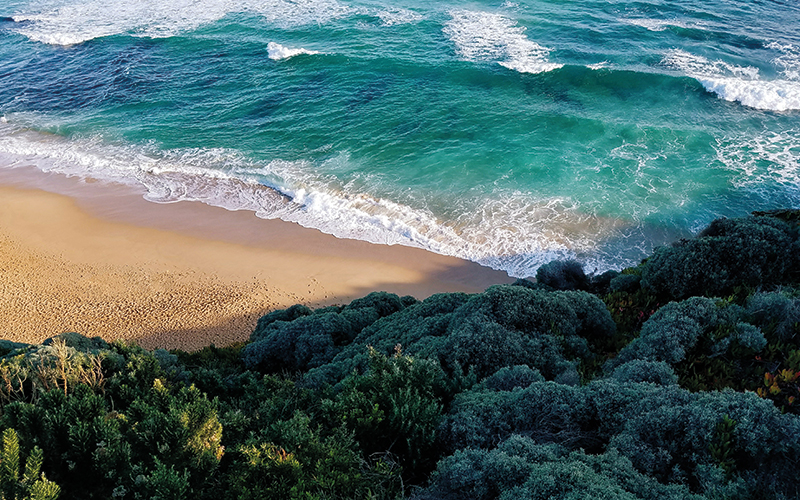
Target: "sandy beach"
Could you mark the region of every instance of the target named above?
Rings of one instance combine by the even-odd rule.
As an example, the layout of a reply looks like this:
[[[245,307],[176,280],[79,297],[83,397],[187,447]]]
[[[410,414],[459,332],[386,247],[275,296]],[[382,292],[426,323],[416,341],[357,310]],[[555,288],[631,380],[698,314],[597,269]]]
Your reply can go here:
[[[136,342],[145,347],[193,350],[213,343],[220,346],[248,339],[257,319],[268,311],[298,303],[314,306],[344,303],[378,289],[422,299],[434,293],[455,291],[478,292],[495,283],[511,281],[507,275],[469,262],[407,247],[375,245],[360,241],[344,240],[282,221],[259,219],[251,212],[233,212],[193,202],[162,204],[149,203],[129,187],[102,185],[29,170],[0,169],[0,338],[33,344],[65,331],[76,331],[85,335]]]

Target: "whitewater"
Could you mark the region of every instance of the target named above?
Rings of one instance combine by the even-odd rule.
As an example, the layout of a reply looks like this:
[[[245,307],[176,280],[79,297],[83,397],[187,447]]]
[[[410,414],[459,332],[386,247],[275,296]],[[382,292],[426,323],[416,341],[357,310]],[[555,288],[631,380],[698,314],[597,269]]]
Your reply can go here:
[[[290,221],[344,238],[413,246],[474,261],[524,278],[552,259],[578,259],[589,273],[633,265],[659,245],[694,234],[716,217],[738,217],[754,211],[800,206],[800,7],[793,1],[630,1],[406,2],[314,0],[193,0],[124,2],[91,0],[6,0],[0,4],[0,168],[34,167],[46,172],[132,186],[156,203],[190,200]]]

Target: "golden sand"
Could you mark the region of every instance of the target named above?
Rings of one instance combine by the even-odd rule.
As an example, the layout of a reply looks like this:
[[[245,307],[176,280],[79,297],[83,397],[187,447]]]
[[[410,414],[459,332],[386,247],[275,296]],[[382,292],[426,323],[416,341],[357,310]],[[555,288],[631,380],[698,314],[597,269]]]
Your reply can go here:
[[[233,212],[188,202],[165,205],[146,202],[138,195],[122,190],[64,179],[35,179],[53,191],[69,192],[70,196],[24,187],[31,179],[9,181],[5,172],[0,189],[0,338],[32,344],[66,331],[76,331],[85,335],[139,342],[143,347],[194,350],[213,343],[220,346],[248,339],[258,317],[271,310],[300,302],[314,306],[348,302],[377,289],[424,299],[433,293],[455,291],[478,292],[493,283],[510,281],[506,275],[465,261],[401,246],[390,247],[337,238],[284,222],[257,219],[252,213]]]

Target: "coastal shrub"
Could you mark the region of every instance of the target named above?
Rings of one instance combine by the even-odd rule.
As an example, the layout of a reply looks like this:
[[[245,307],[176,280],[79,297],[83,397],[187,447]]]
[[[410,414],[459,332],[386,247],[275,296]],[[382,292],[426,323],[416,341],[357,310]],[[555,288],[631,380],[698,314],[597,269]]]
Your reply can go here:
[[[440,442],[450,454],[460,450],[479,456],[483,451],[502,447],[501,443],[513,435],[521,435],[538,445],[554,443],[566,451],[584,450],[597,452],[615,449],[630,462],[634,470],[664,484],[685,485],[698,494],[717,492],[737,493],[738,498],[750,498],[758,492],[769,492],[765,498],[795,498],[800,491],[791,476],[794,462],[789,458],[800,449],[800,419],[792,415],[782,415],[772,404],[751,393],[721,392],[691,393],[675,385],[623,382],[613,379],[595,381],[584,387],[570,387],[548,382],[536,382],[525,388],[505,392],[484,390],[479,386],[456,397],[440,428]],[[736,422],[735,426],[722,426],[728,419]],[[457,477],[470,477],[466,472],[459,472]],[[480,481],[491,481],[482,475]]]
[[[96,353],[100,350],[108,348],[108,343],[104,341],[101,337],[88,338],[76,332],[66,332],[47,339],[42,342],[42,345],[48,346],[61,341],[67,346],[82,352],[89,352]]]
[[[314,313],[312,309],[304,305],[296,304],[286,309],[273,311],[259,318],[253,334],[256,338],[252,340],[256,340],[262,336],[262,331],[276,321],[282,321],[289,322],[304,316],[308,316]]]
[[[47,479],[41,471],[41,467],[44,459],[42,450],[35,446],[26,459],[22,460],[18,436],[15,430],[7,427],[2,434],[2,449],[0,449],[0,498],[11,500],[54,500],[60,495],[60,487],[55,483]]]
[[[317,311],[294,307],[282,312],[274,312],[262,318],[251,336],[251,342],[242,349],[242,359],[247,368],[264,372],[297,371],[306,371],[330,362],[343,346],[350,344],[361,330],[381,318],[395,313],[406,307],[405,303],[396,295],[383,292],[374,292],[343,307],[327,308]]]
[[[109,350],[104,352],[102,358],[102,364],[103,370],[106,375],[105,393],[109,400],[114,400],[116,409],[123,410],[138,398],[146,396],[151,390],[156,380],[165,378],[166,374],[160,362],[152,353],[134,344],[130,344],[120,341],[116,341],[109,344]]]
[[[536,368],[547,378],[551,379],[567,371],[575,371],[570,359],[583,359],[592,357],[586,338],[614,335],[615,327],[604,304],[594,296],[582,291],[550,292],[510,286],[495,286],[473,297],[455,312],[448,328],[442,364],[447,368],[464,372],[473,369],[479,377],[485,377],[501,367],[525,364]]]
[[[610,369],[632,360],[662,361],[674,366],[685,359],[688,352],[700,349],[699,355],[718,356],[726,352],[734,341],[743,346],[757,351],[764,347],[766,340],[757,328],[739,320],[744,317],[744,310],[738,306],[732,305],[719,307],[714,300],[702,297],[694,297],[683,301],[670,303],[661,308],[648,319],[643,326],[640,335],[621,351],[618,357],[607,363]]]
[[[104,358],[97,349],[92,349],[87,353],[69,346],[64,338],[56,337],[46,340],[47,344],[37,345],[26,345],[9,353],[0,359],[0,404],[15,401],[34,401],[43,393],[57,388],[66,394],[81,384],[100,390],[104,388],[107,382],[103,364]]]
[[[391,354],[399,344],[405,353],[424,358],[437,358],[442,349],[441,345],[454,312],[469,300],[469,295],[462,293],[445,293],[433,295],[423,301],[413,304],[391,316],[382,318],[363,329],[350,345],[344,347],[330,363],[308,371],[303,382],[310,387],[317,387],[327,384],[336,385],[354,371],[362,373],[368,369],[370,360],[367,345],[384,354]]]
[[[273,373],[285,370],[291,371],[306,370],[323,364],[331,360],[338,351],[334,337],[342,338],[348,335],[351,325],[347,319],[336,313],[326,313],[303,316],[291,322],[277,321],[272,323],[260,332],[258,339],[245,346],[242,351],[242,358],[246,367],[268,373]]]
[[[683,402],[689,393],[676,386],[663,386],[650,383],[620,382],[611,377],[604,379],[596,379],[582,388],[583,392],[588,403],[587,418],[590,423],[589,428],[599,446],[606,446],[610,439],[622,432],[629,419],[636,415],[643,400],[655,405],[670,404],[674,401]]]
[[[524,388],[529,386],[535,382],[544,382],[545,380],[539,371],[526,365],[517,365],[515,366],[502,368],[482,381],[480,387],[496,391],[509,391],[518,388]]]
[[[122,436],[120,428],[115,418],[110,418],[104,398],[95,394],[85,386],[81,385],[67,395],[57,389],[41,394],[36,403],[15,402],[5,406],[0,425],[3,429],[16,429],[24,448],[39,447],[45,458],[41,468],[48,478],[60,485],[66,497],[92,498],[102,490],[130,473],[130,452],[123,446],[119,446]],[[81,495],[77,494],[76,486],[81,488]],[[102,456],[105,460],[97,460]]]
[[[621,384],[643,382],[661,385],[668,385],[677,384],[678,378],[673,369],[666,363],[662,361],[649,361],[638,359],[626,362],[619,366],[611,373],[610,377],[614,380]]]
[[[594,445],[591,435],[585,431],[590,416],[588,403],[581,388],[550,382],[534,382],[525,388],[509,391],[471,390],[457,395],[439,428],[440,440],[444,449],[450,452],[468,447],[477,448],[492,448],[513,434],[525,435],[538,443],[556,443],[570,448],[582,446],[588,448]]]
[[[632,293],[636,291],[640,288],[641,276],[632,274],[620,274],[620,275],[611,280],[609,284],[609,292],[625,292]]]
[[[536,277],[537,282],[544,284],[557,290],[586,290],[589,286],[589,279],[584,272],[581,264],[574,260],[563,261],[557,260],[543,265],[537,270]]]
[[[277,422],[262,435],[249,439],[232,451],[235,459],[226,487],[226,495],[239,499],[285,498],[290,499],[321,498],[335,498],[348,499],[371,498],[370,493],[382,494],[381,498],[392,498],[398,489],[399,478],[390,473],[385,473],[367,464],[358,453],[358,447],[351,436],[340,428],[327,435],[303,412],[297,411],[291,419]]]
[[[47,459],[42,466],[48,477],[60,485],[66,498],[108,498],[111,491],[118,488],[139,492],[133,479],[140,475],[146,477],[154,471],[153,465],[157,459],[169,469],[188,474],[189,484],[195,492],[209,479],[218,466],[223,453],[221,442],[222,427],[216,416],[216,405],[194,388],[184,388],[172,392],[157,383],[146,398],[138,398],[122,413],[112,409],[111,404],[100,394],[95,394],[87,385],[79,385],[67,394],[57,388],[42,394],[35,403],[17,402],[7,405],[0,420],[0,428],[17,428],[22,443],[27,447],[39,446]]]
[[[155,458],[153,470],[148,474],[140,474],[137,478],[135,485],[134,498],[139,499],[155,499],[168,498],[178,500],[184,500],[189,498],[190,489],[188,471],[181,471],[175,470],[174,466],[167,466]],[[123,490],[115,490],[120,492]]]
[[[611,284],[612,281],[621,274],[615,270],[610,270],[603,273],[591,277],[588,291],[596,295],[600,295],[609,293]]]
[[[519,286],[530,289],[537,290],[551,290],[551,287],[542,283],[531,281],[527,279],[518,278],[511,286]]]
[[[639,471],[664,482],[684,482],[698,492],[715,485],[702,482],[711,479],[707,472],[715,467],[724,473],[716,478],[734,476],[746,482],[749,499],[754,495],[769,498],[796,498],[800,492],[800,487],[794,477],[792,459],[800,443],[797,433],[800,423],[796,417],[782,414],[768,401],[758,398],[755,394],[724,391],[692,394],[681,401],[674,399],[667,404],[658,404],[654,399],[660,395],[656,392],[635,405],[636,413],[631,415],[621,432],[611,439],[609,446],[618,448]],[[720,423],[727,419],[737,422],[732,430],[731,451],[725,455],[730,461],[725,464],[720,462],[720,453],[714,449],[720,445]]]
[[[435,462],[433,447],[443,406],[442,400],[446,390],[443,372],[436,362],[423,359],[416,359],[402,354],[399,349],[392,356],[388,357],[372,349],[370,353],[370,368],[364,375],[353,374],[344,381],[342,392],[332,399],[323,403],[332,420],[343,422],[346,428],[353,432],[356,440],[365,454],[388,453],[398,456],[407,476],[412,477],[432,467]]]
[[[484,500],[526,498],[547,500],[554,499],[602,498],[615,499],[647,499],[702,500],[700,496],[691,494],[685,486],[662,484],[638,472],[626,458],[613,449],[599,455],[588,455],[580,451],[572,451],[554,444],[538,444],[526,437],[513,435],[493,450],[470,449],[460,450],[440,462],[432,477],[431,485],[415,498],[419,500],[446,500],[464,498]]]
[[[777,341],[800,345],[800,298],[791,297],[779,292],[771,292],[767,293],[757,293],[750,297],[746,306],[746,311],[750,316],[752,323],[762,328],[769,337]]]
[[[323,383],[337,384],[353,370],[364,372],[368,361],[363,347],[369,345],[385,355],[401,344],[405,353],[416,357],[436,359],[455,384],[459,386],[466,375],[481,379],[503,367],[524,364],[537,369],[549,380],[563,375],[563,380],[578,380],[575,370],[576,363],[593,357],[587,339],[614,336],[615,326],[604,303],[593,295],[580,291],[547,291],[511,285],[492,286],[483,293],[469,296],[464,294],[443,294],[435,296],[375,322],[367,327],[328,364],[311,371],[306,378],[308,385],[317,386]]]
[[[505,327],[490,319],[477,314],[458,322],[452,329],[444,341],[439,355],[442,361],[442,365],[452,373],[474,372],[475,376],[481,378],[491,374],[497,367],[524,364],[536,367],[543,372],[551,379],[567,370],[571,370],[573,366],[564,356],[563,350],[564,342],[554,335],[538,335],[535,331],[529,334]]]
[[[771,217],[751,217],[736,219],[716,219],[697,238],[680,241],[669,247],[659,247],[643,266],[641,285],[659,295],[680,299],[695,295],[717,296],[730,293],[734,287],[754,287],[766,284],[778,284],[787,281],[798,269],[796,235],[797,231],[785,222]]]

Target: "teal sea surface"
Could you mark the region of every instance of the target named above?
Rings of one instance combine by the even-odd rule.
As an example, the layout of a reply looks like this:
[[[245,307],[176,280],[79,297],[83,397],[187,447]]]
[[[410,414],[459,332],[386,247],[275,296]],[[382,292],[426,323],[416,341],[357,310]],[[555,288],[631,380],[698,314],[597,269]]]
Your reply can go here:
[[[505,1],[261,0],[0,0],[0,169],[34,165],[43,171],[137,186],[154,202],[192,200],[294,222],[345,238],[414,246],[479,262],[516,276],[530,276],[542,264],[557,258],[579,260],[589,273],[635,264],[659,245],[694,234],[715,218],[741,216],[755,210],[800,206],[800,4],[794,0]]]

